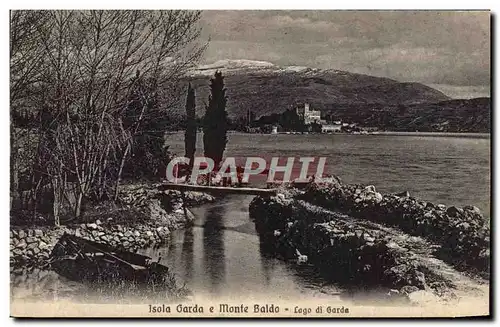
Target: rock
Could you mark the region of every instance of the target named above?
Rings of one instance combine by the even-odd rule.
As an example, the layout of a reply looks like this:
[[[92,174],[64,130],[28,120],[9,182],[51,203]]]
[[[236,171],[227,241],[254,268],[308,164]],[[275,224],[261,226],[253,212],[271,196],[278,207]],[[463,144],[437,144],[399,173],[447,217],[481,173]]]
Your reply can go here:
[[[43,231],[39,229],[35,229],[34,232],[35,237],[39,237],[43,236]]]
[[[140,237],[140,232],[136,230],[133,234],[134,236],[139,237]]]
[[[484,249],[479,253],[479,257],[485,257],[489,258],[490,256],[490,249]]]
[[[364,191],[369,192],[376,192],[375,186],[371,185],[367,186],[364,189]]]
[[[125,240],[122,244],[123,248],[124,246],[125,248],[130,246],[130,242],[126,241]]]
[[[442,204],[438,204],[437,206],[437,210],[438,209],[442,211],[446,211],[446,206]]]
[[[103,224],[102,223],[99,219],[95,221],[95,224],[99,225]]]
[[[46,249],[48,248],[48,244],[42,241],[41,240],[38,244],[38,248],[42,250]]]
[[[21,239],[25,238],[27,236],[24,230],[19,230],[18,233],[18,238]]]
[[[391,241],[387,243],[386,246],[387,248],[392,249],[398,249],[402,248],[396,243],[397,242]]]
[[[477,215],[482,215],[480,209],[475,206],[469,206],[471,205],[463,207],[463,210],[466,211],[471,212]]]
[[[419,288],[415,286],[407,285],[405,286],[404,286],[400,289],[400,293],[401,293],[407,296],[414,292],[420,291],[419,290]]]
[[[424,273],[423,273],[420,271],[416,271],[415,274],[413,282],[414,285],[420,288],[424,288],[426,284],[425,277]]]
[[[395,289],[390,289],[388,293],[386,294],[390,297],[395,296],[399,296],[400,294],[399,290]]]
[[[382,194],[377,192],[375,193],[374,194],[373,199],[375,203],[378,203],[382,202],[383,198]]]
[[[439,299],[437,296],[432,293],[428,291],[422,290],[419,290],[412,292],[407,295],[411,303],[419,305],[429,305],[438,303]]]
[[[405,192],[396,193],[395,195],[399,197],[406,198],[410,197],[410,193],[407,191],[403,191]]]
[[[25,242],[29,244],[37,242],[37,239],[35,237],[29,236],[25,239],[27,241]]]
[[[464,210],[460,208],[454,207],[456,206],[450,206],[446,211],[447,215],[450,217],[459,217],[463,215]]]
[[[301,255],[303,254],[299,255],[298,254],[297,260],[297,264],[306,264],[308,260],[308,256],[306,255]]]
[[[96,223],[90,223],[86,225],[88,226],[87,227],[90,229],[94,229],[93,230],[97,229],[97,227],[98,227]]]
[[[277,230],[274,230],[274,236],[277,237],[281,236],[281,231]]]
[[[39,256],[43,259],[48,259],[50,257],[50,253],[46,251],[43,251],[39,253]]]
[[[16,248],[21,249],[23,249],[27,247],[27,244],[25,240],[23,239],[22,239],[16,244]]]
[[[153,232],[152,232],[148,230],[145,232],[148,237],[149,237],[153,236]]]
[[[375,238],[371,236],[370,235],[365,233],[364,236],[364,240],[367,242],[375,242]]]
[[[17,256],[21,256],[23,254],[23,250],[18,248],[17,248],[13,250],[12,249],[12,253]]]
[[[29,249],[33,249],[37,247],[38,245],[38,243],[32,243],[28,244],[27,248]]]
[[[34,255],[38,255],[40,252],[39,248],[36,247],[32,249]]]

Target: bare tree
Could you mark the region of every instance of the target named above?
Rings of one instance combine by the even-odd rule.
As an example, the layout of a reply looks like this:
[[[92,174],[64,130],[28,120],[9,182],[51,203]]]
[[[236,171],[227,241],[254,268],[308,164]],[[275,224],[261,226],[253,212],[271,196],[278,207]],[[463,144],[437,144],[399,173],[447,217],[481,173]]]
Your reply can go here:
[[[72,208],[76,217],[81,216],[83,200],[90,196],[103,197],[112,183],[116,194],[124,165],[130,153],[134,138],[141,130],[146,119],[168,109],[178,101],[180,93],[178,82],[188,67],[198,59],[204,48],[195,43],[200,31],[197,24],[201,13],[188,11],[45,11],[45,22],[32,35],[38,42],[42,60],[37,66],[39,77],[34,85],[36,90],[31,95],[40,108],[38,116],[40,121],[38,128],[39,149],[35,166],[50,181],[54,194],[54,214],[57,220],[62,200]],[[131,93],[136,87],[134,75],[149,84],[147,91],[141,94],[141,110],[125,124],[123,118],[130,102]],[[155,109],[150,105],[154,99]]]
[[[11,126],[10,131],[11,153],[11,207],[14,195],[22,199],[19,183],[19,172],[23,169],[27,169],[27,164],[29,153],[31,143],[36,142],[32,133],[24,129],[20,129],[13,125],[15,118],[21,116],[30,116],[30,112],[23,111],[28,105],[31,99],[29,97],[34,85],[39,79],[39,66],[43,59],[43,50],[36,37],[37,33],[47,21],[47,17],[46,12],[40,11],[10,11],[10,18],[11,23],[10,28],[10,115]],[[26,174],[32,176],[33,172]],[[21,167],[22,160],[25,164]]]

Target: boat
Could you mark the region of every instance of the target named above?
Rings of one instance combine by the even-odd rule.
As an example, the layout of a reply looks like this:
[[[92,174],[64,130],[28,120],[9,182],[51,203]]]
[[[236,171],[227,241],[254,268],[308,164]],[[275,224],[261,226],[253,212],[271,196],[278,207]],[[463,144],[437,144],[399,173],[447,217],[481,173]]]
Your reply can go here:
[[[125,281],[132,282],[139,284],[146,283],[144,284],[160,285],[165,284],[169,277],[168,268],[158,262],[154,262],[150,257],[114,248],[109,245],[95,242],[66,233],[61,236],[61,237],[51,253],[50,262],[52,269],[61,275],[71,280],[77,281],[104,282],[117,282],[121,283]]]

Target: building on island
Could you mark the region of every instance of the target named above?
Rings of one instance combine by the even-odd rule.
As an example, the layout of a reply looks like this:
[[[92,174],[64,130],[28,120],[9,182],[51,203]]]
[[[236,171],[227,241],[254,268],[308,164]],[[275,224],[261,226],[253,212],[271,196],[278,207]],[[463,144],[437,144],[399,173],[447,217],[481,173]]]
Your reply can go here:
[[[303,120],[304,124],[308,125],[314,122],[320,122],[321,120],[321,111],[317,110],[312,110],[310,109],[310,105],[306,102],[303,106],[301,105],[296,108],[296,112],[300,119]]]
[[[342,125],[340,124],[326,124],[321,126],[321,132],[324,133],[332,133],[341,132],[342,128]]]

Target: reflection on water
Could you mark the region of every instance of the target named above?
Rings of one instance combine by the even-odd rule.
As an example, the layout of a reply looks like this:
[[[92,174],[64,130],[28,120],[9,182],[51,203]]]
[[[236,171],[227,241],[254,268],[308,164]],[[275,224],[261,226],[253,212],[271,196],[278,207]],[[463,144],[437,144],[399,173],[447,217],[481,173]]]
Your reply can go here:
[[[69,299],[73,297],[76,292],[83,292],[84,288],[82,284],[66,280],[53,271],[44,270],[33,268],[35,269],[30,269],[26,268],[22,269],[11,270],[10,292],[12,299],[24,299],[43,300],[54,301],[62,299]]]
[[[225,214],[225,206],[215,206],[213,207],[209,207],[205,215],[205,222],[203,228],[204,269],[210,278],[211,293],[219,293],[221,285],[225,278],[225,259],[223,226],[221,217]]]
[[[167,265],[176,274],[177,278],[185,282],[195,295],[217,297],[247,298],[252,296],[273,295],[288,299],[296,299],[305,295],[315,297],[328,297],[339,292],[338,288],[327,283],[312,266],[299,266],[281,261],[266,254],[262,248],[253,223],[249,218],[248,209],[252,196],[228,196],[214,203],[191,209],[197,218],[193,228],[173,232],[171,243],[164,248],[143,250],[143,253],[154,258],[162,257],[162,263]]]
[[[110,284],[73,281],[62,276],[51,270],[43,270],[35,268],[21,268],[19,269],[11,270],[10,279],[10,290],[11,300],[52,302],[64,300],[73,302],[103,304],[106,303],[119,303],[124,304],[131,303],[149,303],[155,301],[160,301],[164,303],[179,301],[180,297],[170,294],[165,288],[158,287],[154,288],[137,285],[124,281]],[[180,296],[189,295],[188,293],[184,293]]]

